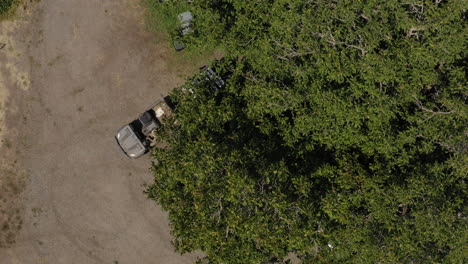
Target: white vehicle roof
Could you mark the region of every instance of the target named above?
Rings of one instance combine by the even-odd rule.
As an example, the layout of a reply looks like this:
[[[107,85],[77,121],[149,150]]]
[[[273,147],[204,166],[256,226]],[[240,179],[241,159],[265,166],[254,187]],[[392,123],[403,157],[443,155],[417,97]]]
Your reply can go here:
[[[145,154],[146,150],[146,149],[132,129],[129,125],[128,125],[124,127],[117,133],[116,138],[123,151],[130,157],[135,158],[137,158]]]

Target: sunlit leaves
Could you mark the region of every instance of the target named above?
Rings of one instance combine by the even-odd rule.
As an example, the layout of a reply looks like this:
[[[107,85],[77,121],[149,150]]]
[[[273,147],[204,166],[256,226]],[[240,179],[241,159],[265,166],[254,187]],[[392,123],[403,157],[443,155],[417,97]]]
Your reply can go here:
[[[254,1],[203,1],[187,4],[199,18],[199,33],[188,42],[227,46],[225,58],[214,66],[226,79],[228,85],[216,94],[206,86],[193,87],[190,80],[182,88],[174,91],[177,125],[162,132],[170,143],[170,149],[154,151],[154,156],[159,162],[154,167],[155,183],[148,191],[169,213],[177,248],[183,252],[202,249],[212,263],[272,263],[282,261],[288,252],[294,252],[306,263],[464,263],[467,233],[466,211],[467,197],[467,106],[465,10],[461,1],[304,1],[300,0]]]

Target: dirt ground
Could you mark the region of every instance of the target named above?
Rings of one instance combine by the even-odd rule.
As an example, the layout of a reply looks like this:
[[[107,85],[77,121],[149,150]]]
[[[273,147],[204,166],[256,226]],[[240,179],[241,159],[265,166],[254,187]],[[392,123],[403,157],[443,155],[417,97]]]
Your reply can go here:
[[[145,29],[143,8],[137,0],[43,0],[30,3],[19,11],[17,18],[0,22],[0,246],[0,264],[33,263],[160,263],[164,264],[193,263],[195,255],[180,256],[173,250],[166,214],[143,194],[144,184],[153,181],[149,171],[150,161],[147,156],[137,160],[127,159],[115,142],[114,135],[121,126],[130,121],[168,90],[182,82],[181,76],[165,63],[170,55],[164,41],[159,41]]]

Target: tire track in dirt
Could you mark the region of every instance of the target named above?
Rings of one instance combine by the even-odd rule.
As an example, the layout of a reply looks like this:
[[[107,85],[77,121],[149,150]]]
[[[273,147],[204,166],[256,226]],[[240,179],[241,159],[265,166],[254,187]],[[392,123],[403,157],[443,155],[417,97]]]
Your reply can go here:
[[[7,124],[10,132],[18,136],[13,143],[17,147],[10,158],[18,158],[18,167],[23,166],[29,182],[20,203],[24,206],[23,227],[14,244],[8,249],[0,249],[0,259],[6,263],[105,263],[163,263],[172,264],[193,263],[194,256],[180,256],[174,252],[170,242],[171,238],[165,213],[142,193],[142,183],[152,181],[148,168],[151,162],[147,159],[129,160],[120,151],[115,143],[114,134],[122,125],[130,121],[162,94],[182,81],[160,58],[167,57],[167,47],[155,44],[153,35],[145,31],[142,8],[137,1],[125,0],[93,0],[81,1],[41,0],[26,20],[30,25],[23,25],[10,34],[13,40],[23,40],[22,63],[17,65],[18,71],[9,70],[8,76],[22,76],[21,71],[27,73],[29,89],[14,89],[19,83],[11,79],[5,81],[10,93],[9,98]]]

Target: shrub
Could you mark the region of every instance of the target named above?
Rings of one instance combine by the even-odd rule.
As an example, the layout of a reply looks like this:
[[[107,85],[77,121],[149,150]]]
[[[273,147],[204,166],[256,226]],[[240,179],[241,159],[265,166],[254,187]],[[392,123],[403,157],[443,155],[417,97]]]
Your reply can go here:
[[[0,3],[0,14],[4,14],[6,13],[14,7],[18,2],[17,0],[1,0]]]

